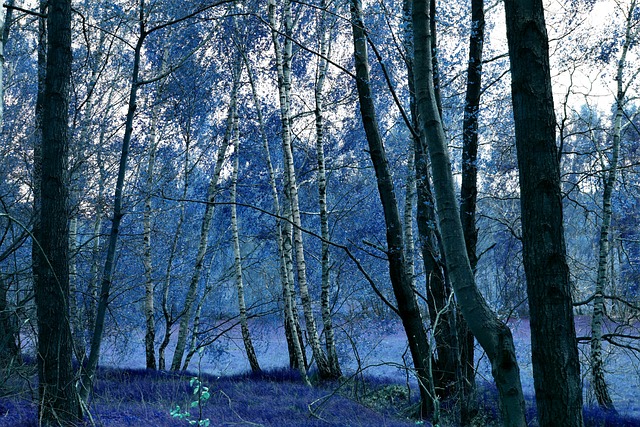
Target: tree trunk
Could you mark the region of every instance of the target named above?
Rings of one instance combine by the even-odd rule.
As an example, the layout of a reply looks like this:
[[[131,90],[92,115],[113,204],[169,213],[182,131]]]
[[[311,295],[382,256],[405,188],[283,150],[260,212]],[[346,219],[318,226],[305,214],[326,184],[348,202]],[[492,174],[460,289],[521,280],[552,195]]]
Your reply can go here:
[[[633,41],[632,32],[634,22],[632,18],[636,2],[633,0],[629,6],[627,17],[625,36],[621,54],[617,66],[617,74],[616,78],[617,88],[615,102],[613,128],[613,140],[612,153],[608,169],[604,180],[602,221],[600,229],[600,234],[597,275],[591,329],[591,344],[590,361],[592,377],[592,386],[599,406],[606,411],[616,413],[604,376],[604,362],[602,352],[602,326],[605,314],[605,302],[604,297],[607,284],[607,268],[610,251],[609,233],[611,225],[612,209],[611,203],[617,172],[621,138],[623,111],[626,93],[623,81],[627,53]]]
[[[426,417],[433,411],[437,422],[438,399],[433,388],[433,382],[430,376],[429,363],[431,351],[412,284],[411,278],[408,274],[405,256],[405,249],[402,226],[394,189],[393,181],[382,139],[379,131],[373,98],[371,91],[368,66],[367,37],[363,26],[361,4],[360,0],[352,0],[351,11],[357,87],[362,119],[368,143],[369,151],[376,175],[379,194],[383,209],[386,227],[387,251],[390,278],[396,299],[398,311],[406,333],[419,385],[421,397],[421,416]]]
[[[283,291],[285,327],[285,333],[288,346],[290,363],[291,368],[299,370],[305,382],[308,384],[306,355],[304,353],[303,343],[299,326],[294,315],[294,303],[292,285],[288,278],[287,269],[287,264],[284,253],[284,244],[283,227],[282,222],[279,218],[281,214],[278,192],[276,184],[275,173],[271,159],[269,144],[267,139],[262,111],[256,89],[252,71],[246,57],[243,53],[243,58],[246,66],[254,103],[256,108],[261,139],[263,144],[269,177],[269,182],[273,200],[273,206],[274,212],[278,217],[276,220],[276,239],[278,254],[280,262],[280,274]],[[274,35],[276,44],[276,52],[279,51],[276,34]]]
[[[291,87],[291,72],[292,44],[290,39],[293,23],[291,12],[291,0],[286,0],[284,6],[285,42],[283,51],[278,50],[277,34],[273,34],[274,43],[276,47],[276,58],[282,131],[282,141],[285,175],[285,192],[291,213],[293,229],[293,248],[295,252],[298,283],[306,324],[308,339],[318,370],[319,378],[331,378],[332,374],[325,354],[321,346],[312,307],[312,302],[307,283],[303,238],[296,177],[291,139],[291,122],[289,98]],[[274,33],[276,28],[275,17],[275,0],[269,0],[269,17]]]
[[[50,0],[47,15],[47,61],[42,114],[42,159],[40,223],[36,271],[35,292],[38,332],[37,354],[39,386],[39,420],[43,426],[73,425],[80,421],[80,408],[74,385],[75,379],[72,363],[73,343],[69,318],[69,197],[67,168],[69,149],[68,111],[72,56],[71,49],[71,2],[67,0]]]
[[[100,292],[97,307],[90,351],[86,365],[83,369],[79,389],[80,399],[86,403],[92,389],[99,360],[106,314],[115,266],[115,257],[120,225],[123,215],[122,209],[124,185],[131,138],[133,131],[133,121],[137,104],[137,97],[139,86],[139,77],[141,54],[144,41],[147,34],[144,30],[144,4],[142,1],[139,7],[139,17],[140,33],[134,51],[134,58],[125,127],[119,164],[114,200],[112,223],[101,281]]]
[[[323,0],[320,6],[322,10],[318,32],[320,43],[320,54],[316,80],[315,95],[316,154],[318,169],[317,173],[320,220],[322,241],[321,256],[321,306],[328,367],[331,378],[340,378],[342,374],[337,355],[331,311],[331,296],[330,257],[328,240],[330,239],[329,226],[329,215],[327,207],[327,184],[324,149],[324,96],[323,92],[328,66],[327,58],[329,53],[328,39],[332,36],[326,33],[326,2]]]
[[[236,201],[237,199],[237,183],[239,170],[239,152],[238,121],[237,110],[233,112],[234,116],[234,128],[233,135],[234,157],[233,168],[231,180],[231,225],[233,237],[234,258],[235,270],[235,277],[240,318],[241,331],[244,345],[248,360],[252,371],[257,372],[261,371],[251,338],[248,326],[247,313],[244,292],[242,261],[238,226]]]
[[[8,302],[8,286],[5,282],[3,277],[0,276],[0,366],[8,370],[19,357],[20,351],[16,340],[18,331],[15,330],[13,318],[14,314],[10,309]],[[8,374],[8,372],[1,372],[2,375]]]
[[[232,130],[233,112],[236,107],[242,62],[238,59],[235,64],[229,110],[226,122],[226,128],[222,143],[217,154],[217,159],[208,189],[207,200],[201,226],[200,238],[193,271],[183,308],[180,314],[180,321],[177,341],[170,370],[180,370],[185,350],[195,299],[204,263],[204,259],[208,246],[209,233],[211,226],[214,210],[214,205],[217,195],[218,183],[226,157],[227,151],[230,144]]]
[[[69,292],[70,296],[69,299],[70,323],[72,332],[74,353],[78,362],[82,364],[86,356],[85,332],[82,323],[82,317],[77,302],[77,298],[79,293],[77,287],[77,271],[76,260],[78,250],[77,239],[77,214],[73,213],[69,222]]]
[[[533,371],[539,426],[582,426],[582,392],[578,354],[564,235],[559,160],[556,144],[555,129],[556,125],[551,84],[547,37],[542,0],[505,0],[507,32],[512,78],[512,95],[519,174],[524,268],[526,276],[530,316]]]
[[[462,312],[472,331],[488,355],[500,397],[504,426],[525,426],[524,400],[513,340],[510,330],[491,310],[477,288],[467,254],[447,146],[440,116],[436,102],[432,68],[430,14],[429,6],[425,0],[414,0],[412,13],[413,21],[415,58],[414,73],[417,103],[421,126],[426,136],[431,163],[438,216],[448,273]]]
[[[156,156],[156,151],[158,142],[157,135],[157,120],[155,108],[152,112],[150,132],[149,133],[149,154],[146,175],[143,220],[143,260],[145,283],[144,313],[146,330],[145,337],[146,369],[156,369],[155,348],[155,321],[154,298],[154,288],[151,239],[151,218],[153,185],[153,179]]]
[[[471,0],[471,31],[469,45],[469,53],[463,126],[462,176],[461,191],[461,205],[460,212],[467,253],[471,268],[475,274],[478,260],[476,252],[478,233],[476,225],[477,179],[478,125],[480,101],[482,85],[482,64],[485,22],[484,17],[484,0]],[[470,424],[478,410],[476,396],[474,358],[474,346],[475,340],[464,318],[460,316],[458,320],[458,332],[461,349],[463,376],[461,410],[461,424],[466,425]]]
[[[448,303],[451,290],[446,277],[446,272],[439,249],[441,245],[439,232],[436,226],[435,204],[433,199],[424,132],[413,135],[415,182],[417,197],[416,219],[421,253],[423,261],[428,309],[437,355],[433,369],[434,386],[438,395],[445,399],[453,396],[456,391],[456,384],[461,371],[454,305]],[[405,0],[403,4],[404,26],[405,30],[404,39],[405,56],[407,64],[407,75],[410,94],[410,108],[414,130],[419,131],[418,113],[416,109],[413,58],[414,52],[413,43],[412,0]]]
[[[166,369],[165,351],[169,344],[172,333],[172,328],[175,323],[174,314],[169,306],[169,293],[171,286],[171,281],[174,261],[178,252],[178,244],[185,218],[185,213],[184,202],[180,202],[180,212],[176,228],[169,253],[167,264],[162,286],[162,310],[164,322],[164,337],[159,347],[158,356],[158,369],[162,370]],[[189,155],[190,137],[188,134],[186,138],[185,157],[185,162],[183,171],[184,177],[184,181],[182,193],[182,199],[185,200],[188,194],[189,182]]]

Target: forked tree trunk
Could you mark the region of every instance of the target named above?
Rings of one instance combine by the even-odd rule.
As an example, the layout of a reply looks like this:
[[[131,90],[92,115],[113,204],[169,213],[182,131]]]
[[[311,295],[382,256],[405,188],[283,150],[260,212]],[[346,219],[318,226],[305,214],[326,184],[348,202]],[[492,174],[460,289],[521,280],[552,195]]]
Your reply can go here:
[[[472,331],[488,355],[499,394],[504,426],[526,426],[524,411],[524,399],[512,336],[508,327],[498,319],[476,287],[473,273],[468,259],[446,141],[436,100],[434,87],[431,48],[430,9],[426,0],[414,0],[412,14],[413,18],[415,59],[414,70],[416,97],[421,126],[426,136],[431,163],[437,210],[448,274],[455,292],[460,308]]]
[[[316,80],[315,95],[316,153],[318,169],[317,173],[319,206],[322,242],[321,253],[321,304],[326,353],[331,377],[338,378],[342,376],[341,370],[337,354],[331,312],[331,298],[332,288],[331,284],[329,242],[330,237],[329,228],[329,215],[327,205],[327,184],[324,149],[324,84],[326,79],[328,64],[327,58],[330,50],[329,41],[331,34],[327,34],[325,10],[327,6],[324,0],[319,7],[322,9],[318,34],[320,41],[320,54]]]
[[[506,21],[512,81],[512,95],[519,174],[523,255],[530,315],[532,362],[539,425],[543,427],[550,426],[581,427],[582,423],[582,388],[573,314],[572,299],[564,236],[559,158],[556,143],[556,124],[551,83],[548,46],[542,0],[505,0]]]
[[[181,369],[193,311],[193,306],[196,299],[198,286],[204,264],[204,258],[208,247],[209,233],[211,227],[215,203],[218,191],[218,183],[226,157],[227,151],[230,144],[233,124],[233,112],[236,108],[242,63],[238,58],[235,63],[232,88],[230,98],[229,112],[227,116],[225,133],[221,145],[218,150],[216,164],[208,187],[207,202],[201,225],[200,236],[193,272],[189,284],[183,308],[180,314],[180,321],[177,341],[170,369],[176,371]]]
[[[278,48],[275,13],[275,0],[269,0],[268,9],[270,22],[273,28],[273,37],[276,50],[276,61],[282,129],[282,143],[284,162],[285,184],[285,193],[291,213],[293,241],[293,248],[295,252],[296,269],[299,289],[306,324],[308,340],[321,378],[332,378],[332,373],[328,364],[327,358],[321,346],[312,306],[312,299],[307,285],[306,268],[300,209],[299,208],[298,192],[291,139],[291,124],[290,105],[292,44],[290,39],[293,23],[290,0],[285,0],[283,15],[285,36],[285,41],[282,52]]]
[[[379,195],[383,209],[386,227],[387,253],[390,278],[397,304],[397,308],[407,337],[414,366],[418,380],[421,398],[421,417],[427,417],[433,412],[436,424],[438,415],[438,399],[434,389],[429,367],[431,352],[428,339],[414,291],[411,278],[408,273],[405,256],[405,248],[402,225],[393,182],[383,142],[379,131],[370,83],[366,33],[363,25],[361,4],[360,0],[352,0],[351,12],[357,87],[362,120],[368,143],[369,151],[376,175]]]
[[[169,252],[167,264],[162,284],[162,310],[164,322],[164,335],[158,351],[158,369],[165,370],[166,366],[165,352],[170,342],[173,327],[175,320],[174,314],[169,306],[169,294],[171,287],[172,274],[175,259],[178,252],[178,245],[183,226],[185,219],[185,209],[184,202],[180,202],[180,212],[178,221]],[[183,172],[183,176],[184,182],[182,192],[182,200],[186,199],[189,187],[189,156],[190,136],[188,133],[186,137],[185,158]]]
[[[604,181],[602,221],[600,231],[598,262],[596,286],[594,295],[593,312],[591,328],[591,347],[590,360],[592,379],[592,386],[599,406],[607,411],[616,413],[604,375],[604,366],[602,342],[603,324],[605,313],[605,301],[604,297],[607,284],[607,267],[610,249],[609,234],[611,225],[612,209],[611,203],[616,177],[621,139],[622,121],[624,113],[623,108],[625,102],[626,90],[630,82],[625,86],[623,82],[627,53],[638,31],[634,29],[633,13],[637,1],[633,0],[628,9],[625,36],[620,57],[618,61],[616,78],[617,86],[614,112],[612,153]]]

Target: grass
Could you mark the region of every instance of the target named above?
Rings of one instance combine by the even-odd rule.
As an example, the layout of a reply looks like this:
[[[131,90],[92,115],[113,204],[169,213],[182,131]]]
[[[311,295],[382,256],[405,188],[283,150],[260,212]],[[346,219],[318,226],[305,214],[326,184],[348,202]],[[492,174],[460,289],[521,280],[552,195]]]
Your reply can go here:
[[[246,374],[219,378],[211,375],[200,375],[200,381],[210,389],[211,397],[203,403],[201,417],[198,407],[188,408],[194,399],[189,381],[193,374],[110,368],[100,370],[90,407],[92,420],[96,426],[122,427],[127,426],[189,426],[188,421],[172,417],[169,413],[177,404],[191,411],[190,421],[210,420],[210,426],[253,426],[304,427],[325,426],[356,427],[404,427],[420,425],[429,426],[428,422],[421,423],[406,416],[415,409],[417,395],[405,386],[374,378],[356,382],[319,384],[312,388],[304,385],[296,372],[288,369],[279,369],[259,374]],[[0,404],[0,427],[37,427],[37,415],[33,368],[27,368],[4,386]],[[474,425],[486,427],[499,425],[495,386],[484,384],[479,387],[480,414]],[[609,416],[594,408],[585,409],[585,427],[608,426],[632,427],[640,425],[640,420],[631,417]],[[530,426],[536,426],[534,402],[527,399],[527,416]],[[441,426],[454,426],[445,412]]]
[[[333,392],[338,384],[326,384],[311,388],[304,385],[296,372],[287,369],[273,371],[258,375],[241,375],[219,378],[207,375],[200,376],[202,383],[210,388],[211,396],[202,406],[202,419],[209,419],[212,426],[276,426],[281,427],[316,426],[367,427],[372,426],[401,427],[416,426],[416,421],[399,418],[384,410],[376,411],[342,395]],[[142,370],[112,369],[101,369],[90,406],[91,416],[96,426],[122,427],[127,426],[187,426],[189,422],[171,417],[169,411],[176,406],[187,407],[192,400],[192,390],[189,384],[190,374],[180,374]],[[0,427],[37,427],[37,410],[33,393],[24,391],[0,398]],[[193,420],[198,420],[198,407],[190,410]]]

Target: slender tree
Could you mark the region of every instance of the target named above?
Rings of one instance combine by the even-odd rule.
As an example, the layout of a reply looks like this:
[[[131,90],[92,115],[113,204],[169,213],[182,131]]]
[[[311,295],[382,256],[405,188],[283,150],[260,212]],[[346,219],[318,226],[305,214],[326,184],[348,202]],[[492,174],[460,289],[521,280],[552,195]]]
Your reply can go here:
[[[539,425],[553,426],[582,427],[582,392],[577,344],[574,323],[571,291],[564,236],[559,157],[556,145],[556,124],[551,83],[547,35],[542,0],[505,0],[505,8],[512,81],[511,85],[519,175],[523,255],[530,315],[532,362]]]
[[[308,340],[321,378],[330,378],[334,376],[328,363],[326,355],[321,346],[313,310],[311,296],[308,287],[301,218],[298,190],[294,160],[291,133],[291,108],[290,104],[291,88],[291,69],[292,49],[291,34],[293,27],[292,5],[290,0],[285,0],[284,5],[283,16],[285,39],[281,51],[278,36],[275,14],[275,0],[269,0],[268,5],[269,20],[272,27],[272,38],[276,55],[276,67],[277,71],[281,122],[282,126],[282,145],[284,161],[284,180],[286,205],[290,212],[291,224],[285,225],[287,229],[292,228],[293,249],[295,253],[295,262],[299,291],[303,309]],[[291,259],[290,252],[286,250],[287,262]],[[290,239],[285,236],[285,249]],[[289,283],[293,283],[292,277]]]
[[[217,153],[217,157],[213,172],[211,176],[207,193],[207,202],[202,220],[198,247],[193,270],[180,316],[178,336],[170,370],[180,370],[186,346],[193,309],[197,294],[198,286],[204,265],[204,260],[209,242],[209,233],[211,228],[216,198],[218,193],[218,184],[227,155],[231,140],[233,128],[233,114],[238,100],[239,80],[243,62],[238,59],[234,62],[233,79],[230,102],[226,122],[225,132],[220,146]]]
[[[484,17],[484,0],[471,0],[471,31],[469,43],[469,52],[463,125],[462,177],[461,190],[461,204],[460,211],[467,252],[471,268],[475,273],[478,260],[476,249],[478,234],[476,224],[477,180],[478,168],[477,164],[478,146],[478,126],[480,107],[480,99],[482,88],[482,66],[485,22]],[[475,340],[464,318],[460,316],[458,324],[458,332],[461,352],[463,381],[462,388],[461,423],[469,424],[477,412],[477,401],[475,397],[475,379],[474,352]]]
[[[331,269],[329,247],[329,214],[327,206],[327,181],[324,149],[325,139],[324,110],[324,86],[326,79],[328,67],[328,57],[330,50],[330,32],[326,27],[326,13],[327,3],[323,0],[320,6],[322,10],[318,30],[320,45],[320,56],[318,60],[318,68],[316,74],[315,99],[316,151],[318,170],[317,174],[318,188],[319,208],[321,227],[322,244],[321,253],[321,304],[327,359],[331,377],[338,378],[342,376],[340,365],[337,355],[331,309]]]
[[[361,0],[353,0],[351,4],[351,12],[356,72],[356,82],[361,116],[368,144],[370,156],[375,170],[379,195],[383,209],[386,228],[387,252],[390,278],[397,304],[397,310],[407,336],[410,351],[418,380],[421,397],[421,416],[426,417],[433,412],[434,423],[438,423],[438,398],[435,392],[430,367],[431,349],[418,304],[405,258],[405,247],[402,223],[398,207],[392,176],[382,138],[378,126],[377,117],[370,82],[367,45],[367,38],[362,17]]]
[[[231,179],[231,193],[230,197],[231,207],[231,225],[233,237],[234,264],[235,270],[235,278],[240,318],[241,331],[246,354],[252,371],[257,372],[261,371],[254,347],[252,342],[248,325],[247,312],[244,289],[242,262],[236,204],[237,196],[237,185],[239,169],[239,151],[240,147],[238,131],[238,114],[236,108],[233,112],[233,130],[232,143],[234,150],[234,154],[233,167]]]
[[[591,345],[590,360],[592,380],[592,386],[599,406],[612,413],[616,412],[604,375],[604,366],[602,342],[603,330],[603,323],[605,315],[605,290],[609,280],[607,273],[608,260],[610,255],[610,234],[612,211],[612,196],[615,185],[618,166],[622,131],[623,127],[624,106],[626,101],[626,93],[637,72],[629,82],[624,82],[624,72],[627,65],[627,55],[630,48],[636,39],[638,32],[633,16],[637,1],[632,0],[627,10],[625,36],[617,64],[616,81],[616,90],[612,133],[613,137],[611,155],[605,170],[603,193],[602,215],[599,233],[599,244],[597,274],[593,303],[593,313],[591,327]]]

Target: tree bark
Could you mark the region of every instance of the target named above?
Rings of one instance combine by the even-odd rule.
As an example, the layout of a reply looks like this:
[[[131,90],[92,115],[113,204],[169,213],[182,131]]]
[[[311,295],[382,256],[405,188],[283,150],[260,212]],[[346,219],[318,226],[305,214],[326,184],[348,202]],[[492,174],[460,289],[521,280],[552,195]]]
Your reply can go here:
[[[340,378],[342,374],[337,355],[331,309],[331,294],[332,290],[330,272],[330,257],[328,240],[330,239],[329,226],[329,215],[327,205],[327,184],[324,149],[324,84],[326,79],[328,64],[327,58],[330,50],[328,45],[331,35],[327,33],[325,26],[327,3],[323,0],[320,6],[322,10],[318,34],[320,41],[320,54],[316,80],[315,97],[316,154],[318,169],[317,174],[319,206],[322,242],[321,253],[321,304],[323,324],[323,332],[325,336],[325,344],[328,366],[331,378]]]
[[[410,108],[413,126],[418,133],[413,135],[413,143],[415,175],[415,182],[417,197],[416,220],[424,270],[428,311],[437,353],[433,367],[433,376],[436,392],[444,399],[453,396],[456,391],[458,379],[461,373],[460,359],[454,305],[448,303],[451,289],[447,279],[445,266],[440,251],[441,239],[436,225],[435,204],[433,199],[424,132],[420,132],[415,96],[413,46],[412,0],[405,0],[403,4],[404,26],[405,30],[404,41],[408,83],[410,94]],[[435,41],[432,45],[432,53],[435,48]],[[434,88],[437,81],[434,77]],[[436,100],[440,96],[436,92]]]
[[[233,84],[230,97],[229,111],[227,116],[225,133],[221,145],[218,150],[216,164],[208,187],[207,202],[202,221],[198,249],[195,260],[194,269],[185,298],[185,302],[180,315],[180,321],[177,341],[170,370],[180,370],[184,354],[196,295],[204,263],[204,259],[208,246],[209,233],[211,226],[218,189],[218,183],[231,139],[233,114],[237,101],[240,73],[242,66],[242,62],[237,60],[234,67]]]
[[[279,269],[283,292],[285,333],[289,352],[290,367],[299,371],[305,382],[309,383],[307,375],[307,364],[299,325],[296,320],[293,295],[292,284],[289,280],[287,272],[287,263],[284,251],[284,235],[282,222],[279,218],[281,214],[281,210],[273,165],[271,159],[269,143],[266,134],[264,121],[252,71],[247,59],[243,52],[243,58],[245,63],[252,92],[252,96],[257,113],[259,129],[265,155],[269,179],[269,183],[273,200],[273,209],[276,216],[276,241],[280,265]],[[276,55],[279,50],[277,36],[273,34],[275,43]]]
[[[556,124],[551,84],[547,37],[542,0],[505,0],[505,7],[512,80],[512,95],[519,174],[524,269],[526,274],[530,316],[533,371],[539,425],[544,426],[582,427],[582,392],[578,354],[573,315],[572,300],[564,236],[559,160],[556,144],[555,128]]]
[[[429,362],[431,351],[410,277],[407,270],[403,232],[394,186],[383,142],[379,131],[370,83],[368,64],[367,39],[362,18],[361,0],[352,0],[351,11],[356,73],[356,80],[362,120],[368,143],[369,151],[376,175],[379,195],[383,209],[386,227],[387,251],[390,278],[397,303],[398,311],[406,333],[419,385],[421,397],[421,416],[426,417],[434,411],[437,419],[437,398],[430,375]]]
[[[152,254],[151,235],[151,212],[152,208],[153,180],[158,140],[157,137],[157,121],[155,107],[151,114],[151,125],[149,135],[149,152],[146,175],[143,220],[143,260],[145,283],[144,313],[146,330],[145,335],[145,345],[146,369],[156,369],[155,348],[155,321],[154,298],[154,288]]]
[[[42,160],[40,222],[37,246],[37,258],[35,287],[38,333],[37,353],[39,386],[39,420],[43,426],[73,425],[80,421],[80,406],[74,385],[75,379],[72,361],[73,343],[69,318],[69,196],[67,167],[69,150],[68,114],[72,56],[71,49],[71,2],[67,0],[50,0],[47,15],[47,61],[42,114]]]
[[[478,260],[476,252],[478,233],[476,225],[477,183],[478,125],[482,84],[482,65],[485,21],[484,16],[484,0],[471,0],[471,31],[469,43],[469,54],[463,124],[462,179],[461,188],[461,205],[460,212],[467,253],[471,268],[475,274]],[[470,424],[478,410],[476,396],[474,357],[474,348],[475,340],[464,318],[460,316],[458,320],[458,331],[461,348],[463,379],[462,385],[461,422],[464,426]]]
[[[276,45],[277,64],[282,65],[277,67],[280,109],[282,126],[282,145],[284,161],[285,185],[285,194],[291,213],[293,229],[293,248],[295,252],[296,269],[299,289],[306,324],[308,340],[321,378],[331,378],[332,374],[325,354],[321,346],[312,306],[312,301],[307,282],[301,218],[298,196],[298,191],[291,139],[291,124],[290,105],[292,44],[290,39],[293,23],[290,0],[286,0],[284,6],[284,25],[286,38],[283,50],[278,51],[277,34],[273,34],[273,38]],[[275,32],[276,27],[275,18],[275,0],[269,0],[269,16],[270,22]]]
[[[606,411],[616,413],[615,409],[604,375],[604,366],[602,342],[603,324],[605,313],[605,290],[608,283],[607,272],[608,261],[610,254],[609,232],[611,227],[612,207],[612,196],[615,185],[622,131],[623,107],[625,103],[626,89],[623,82],[627,53],[634,39],[632,32],[634,27],[633,12],[637,1],[633,0],[628,9],[625,37],[617,67],[616,81],[617,85],[614,110],[612,154],[605,175],[603,193],[602,222],[600,228],[600,234],[596,286],[594,295],[593,312],[591,327],[591,345],[590,360],[592,379],[592,386],[599,406]]]
[[[448,274],[455,292],[460,308],[472,331],[486,352],[492,365],[492,372],[499,392],[504,426],[525,426],[524,401],[512,335],[508,327],[498,319],[476,287],[473,273],[468,259],[464,237],[445,136],[435,96],[433,77],[431,44],[430,11],[429,4],[424,0],[414,0],[412,14],[413,19],[415,59],[414,71],[417,107],[421,125],[428,142],[428,150],[430,155],[437,210]]]
[[[249,363],[252,371],[257,372],[261,371],[259,364],[251,338],[248,324],[244,289],[242,263],[236,204],[237,196],[237,184],[239,169],[239,152],[238,119],[237,110],[233,112],[234,116],[233,144],[234,150],[234,155],[233,168],[231,180],[231,194],[230,198],[231,206],[231,225],[233,237],[233,241],[235,272],[235,278],[240,318],[240,323],[243,342]]]

